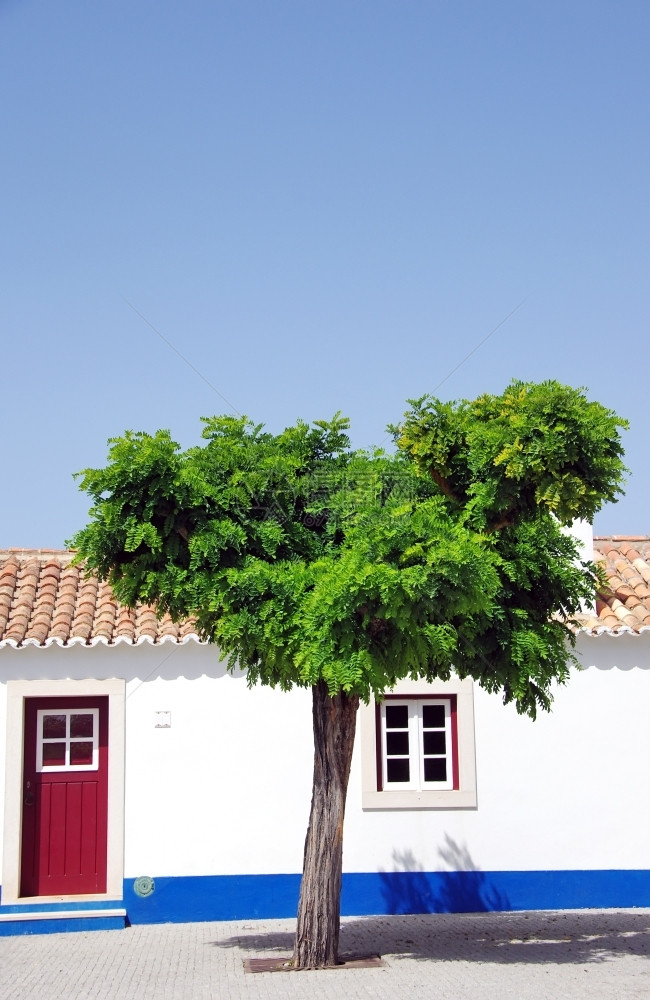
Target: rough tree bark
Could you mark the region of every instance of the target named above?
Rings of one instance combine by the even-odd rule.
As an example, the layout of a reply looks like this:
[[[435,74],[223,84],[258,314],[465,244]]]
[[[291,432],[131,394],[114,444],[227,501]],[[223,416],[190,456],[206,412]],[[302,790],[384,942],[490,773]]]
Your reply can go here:
[[[326,684],[322,681],[313,687],[314,766],[312,799],[309,823],[306,839],[293,960],[295,969],[322,968],[338,964],[343,831],[345,804],[355,733],[359,697],[341,692],[330,698]]]

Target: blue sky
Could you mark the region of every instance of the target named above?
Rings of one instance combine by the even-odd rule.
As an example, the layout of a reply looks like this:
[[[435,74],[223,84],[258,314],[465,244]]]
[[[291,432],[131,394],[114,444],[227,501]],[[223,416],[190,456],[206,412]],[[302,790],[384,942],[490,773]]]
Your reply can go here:
[[[436,389],[444,399],[501,391],[512,377],[577,384],[632,422],[624,441],[631,473],[625,497],[596,518],[597,533],[649,533],[650,478],[647,442],[649,267],[648,127],[650,8],[646,2],[587,0],[344,0],[110,0],[0,0],[1,268],[3,488],[0,492],[0,546],[57,547],[85,522],[88,505],[71,473],[105,461],[107,438],[124,430],[168,427],[185,447],[200,439],[199,416],[229,411],[226,403],[277,430],[299,417],[310,420],[341,410],[351,417],[354,445],[381,443],[386,424],[398,420],[408,399]],[[453,369],[515,309],[514,313],[452,374]],[[134,308],[190,362],[196,372],[136,313]]]

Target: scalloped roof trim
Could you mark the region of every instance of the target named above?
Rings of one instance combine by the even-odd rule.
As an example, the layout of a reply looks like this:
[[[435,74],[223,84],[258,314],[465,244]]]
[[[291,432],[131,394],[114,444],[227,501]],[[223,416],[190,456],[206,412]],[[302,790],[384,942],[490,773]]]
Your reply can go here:
[[[209,645],[194,632],[179,638],[167,635],[156,641],[151,636],[140,636],[136,641],[126,636],[120,636],[111,642],[103,636],[95,636],[89,641],[77,636],[67,641],[62,640],[58,637],[48,637],[43,644],[32,638],[20,642],[11,638],[0,641],[0,648],[24,649],[29,647],[43,649],[51,647],[69,648],[73,646],[82,646],[88,648],[103,646],[107,648],[112,648],[122,645],[133,647],[145,645],[156,646],[169,645],[182,646],[192,643],[199,645]],[[617,638],[624,635],[630,635],[636,637],[650,633],[650,626],[645,626],[638,630],[625,626],[617,628],[604,626],[597,628],[581,627],[577,632],[595,638],[605,635]]]
[[[602,635],[607,635],[617,637],[624,635],[631,635],[635,637],[639,637],[650,632],[650,626],[644,626],[638,629],[635,629],[625,625],[617,628],[605,626],[595,628],[589,627],[582,627],[577,630],[580,634],[585,634],[590,636],[596,638]]]

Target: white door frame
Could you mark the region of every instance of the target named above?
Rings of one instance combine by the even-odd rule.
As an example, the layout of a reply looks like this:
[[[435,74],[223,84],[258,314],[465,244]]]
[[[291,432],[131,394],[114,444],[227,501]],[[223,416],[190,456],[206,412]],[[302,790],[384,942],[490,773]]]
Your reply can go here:
[[[125,716],[126,683],[124,679],[90,680],[61,679],[57,680],[11,680],[7,682],[7,700],[4,823],[2,878],[2,906],[27,901],[20,895],[23,790],[24,724],[25,698],[96,697],[108,696],[109,704],[108,741],[109,755],[108,788],[107,873],[107,893],[88,895],[64,895],[53,897],[31,897],[44,902],[53,899],[65,901],[82,900],[123,899],[124,847]]]

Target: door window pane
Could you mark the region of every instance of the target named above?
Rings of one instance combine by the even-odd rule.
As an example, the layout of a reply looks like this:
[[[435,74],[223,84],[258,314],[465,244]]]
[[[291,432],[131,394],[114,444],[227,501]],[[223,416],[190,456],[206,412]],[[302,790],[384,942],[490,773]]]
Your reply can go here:
[[[43,767],[61,766],[65,765],[65,758],[66,742],[50,742],[43,744],[43,750],[42,757]]]
[[[67,718],[66,714],[48,714],[43,717],[43,739],[62,738],[66,738],[66,730]]]
[[[70,745],[70,762],[71,766],[88,765],[93,763],[93,742],[72,741]]]
[[[71,714],[70,733],[71,738],[88,737],[92,738],[93,734],[93,714],[89,712],[87,713]]]

